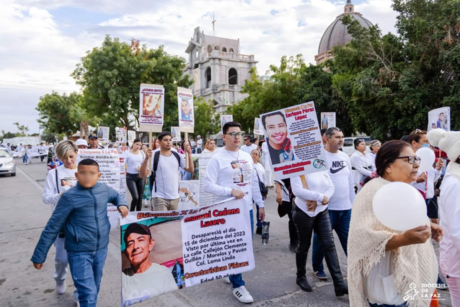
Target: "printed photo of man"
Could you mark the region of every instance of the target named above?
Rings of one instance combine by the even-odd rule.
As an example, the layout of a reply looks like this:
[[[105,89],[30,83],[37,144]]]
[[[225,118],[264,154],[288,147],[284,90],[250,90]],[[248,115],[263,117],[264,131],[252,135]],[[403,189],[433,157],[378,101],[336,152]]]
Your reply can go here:
[[[181,104],[181,120],[189,120],[189,121],[193,120],[193,116],[192,107],[187,99],[182,99]]]
[[[155,245],[155,241],[148,226],[142,224],[134,223],[129,225],[126,229],[123,237],[126,247],[124,252],[130,263],[130,267],[123,272],[122,277],[122,290],[123,306],[127,306],[144,300],[150,297],[177,290],[178,287],[171,272],[167,267],[151,262],[150,257],[150,253]]]
[[[439,116],[438,120],[437,121],[437,128],[441,128],[442,129],[447,130],[447,125],[446,125],[444,113],[440,113]]]
[[[280,111],[278,111],[273,113],[262,116],[262,123],[265,129],[267,136],[267,142],[272,164],[273,165],[295,160],[294,153],[292,148],[292,144],[288,136],[287,123],[284,114]]]

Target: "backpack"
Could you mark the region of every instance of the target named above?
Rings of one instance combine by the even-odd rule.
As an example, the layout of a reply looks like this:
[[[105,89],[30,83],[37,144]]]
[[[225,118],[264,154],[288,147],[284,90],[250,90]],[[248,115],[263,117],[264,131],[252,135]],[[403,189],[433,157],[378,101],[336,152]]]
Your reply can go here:
[[[153,169],[151,173],[150,180],[150,184],[152,187],[154,183],[155,184],[154,189],[155,187],[155,192],[157,191],[156,186],[156,182],[155,178],[156,176],[156,172],[158,168],[158,165],[160,157],[160,151],[156,151],[154,155],[153,165]],[[179,170],[181,165],[180,160],[180,156],[177,152],[173,151],[171,151],[173,155],[174,155],[178,162]]]

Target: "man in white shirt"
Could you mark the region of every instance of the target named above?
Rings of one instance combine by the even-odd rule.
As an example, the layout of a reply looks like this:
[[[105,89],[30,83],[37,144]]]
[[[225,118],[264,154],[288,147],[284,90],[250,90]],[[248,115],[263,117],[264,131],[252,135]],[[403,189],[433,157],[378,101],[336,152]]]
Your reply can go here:
[[[339,128],[331,127],[326,130],[326,149],[327,164],[329,168],[329,175],[334,185],[335,191],[334,195],[330,198],[330,202],[328,206],[330,219],[332,228],[336,233],[339,238],[340,242],[345,253],[347,255],[348,234],[349,230],[351,215],[351,209],[355,198],[354,185],[354,181],[351,163],[349,156],[340,150],[344,142],[344,137],[343,133]],[[313,267],[313,272],[316,277],[321,280],[327,280],[327,276],[324,272],[323,260],[324,258],[324,250],[318,237],[315,233],[313,241],[312,261]]]
[[[202,152],[202,144],[203,142],[200,135],[197,136],[196,147],[196,152],[197,154],[201,154]]]
[[[38,150],[40,157],[42,163],[47,154],[47,150],[43,143],[40,143],[40,145],[38,149]]]
[[[147,157],[143,162],[139,171],[139,176],[142,178],[146,178],[149,172],[149,169],[154,173],[155,179],[153,186],[152,196],[154,211],[164,211],[177,210],[179,202],[179,169],[182,168],[188,172],[193,173],[194,171],[194,166],[190,150],[186,153],[188,167],[186,167],[185,156],[171,150],[172,146],[172,137],[170,132],[162,132],[158,137],[160,144],[160,150],[153,155],[151,149],[148,150]],[[148,161],[152,160],[150,166],[148,166]]]
[[[259,206],[259,217],[263,223],[265,217],[264,202],[260,190],[252,158],[249,154],[239,149],[241,142],[241,125],[236,122],[227,122],[223,127],[223,132],[222,136],[225,142],[225,147],[215,153],[209,161],[207,165],[206,176],[204,184],[204,191],[216,196],[215,202],[218,202],[229,198],[233,196],[237,199],[244,199],[249,211],[251,222],[251,227],[254,227],[252,211],[253,201]],[[251,295],[245,287],[245,283],[242,278],[242,274],[238,274],[228,277],[233,287],[233,294],[241,303],[252,303],[253,299]]]
[[[244,144],[240,149],[249,154],[255,149],[257,149],[257,145],[251,143],[251,137],[248,135],[247,134],[244,138]]]
[[[143,224],[137,223],[133,223],[127,227],[124,234],[125,254],[130,263],[130,267],[124,270],[122,277],[122,294],[123,306],[127,306],[144,300],[154,296],[177,290],[178,288],[171,271],[166,267],[156,263],[152,263],[150,259],[150,253],[153,249],[155,245],[155,240],[152,236],[149,227]]]

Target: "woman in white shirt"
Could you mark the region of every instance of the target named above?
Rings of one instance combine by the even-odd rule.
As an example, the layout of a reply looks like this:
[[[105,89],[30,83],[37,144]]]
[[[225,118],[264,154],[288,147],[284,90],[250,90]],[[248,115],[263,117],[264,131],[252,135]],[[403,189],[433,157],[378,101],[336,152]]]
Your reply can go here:
[[[43,203],[50,204],[53,211],[61,196],[64,192],[76,185],[75,173],[77,172],[77,166],[76,162],[78,149],[76,144],[73,141],[68,140],[59,142],[56,148],[56,154],[58,159],[64,163],[55,169],[49,170],[46,180],[42,196]],[[67,257],[67,253],[64,247],[65,238],[64,237],[64,233],[60,233],[55,242],[56,253],[55,258],[55,271],[53,275],[56,282],[56,291],[59,295],[65,293],[66,289],[65,279],[67,274],[67,266],[68,262]]]
[[[306,278],[306,267],[308,252],[312,239],[313,231],[317,234],[324,249],[327,265],[333,280],[336,297],[348,294],[348,289],[345,283],[341,272],[331,227],[329,215],[327,208],[330,198],[334,192],[334,186],[329,176],[328,171],[321,171],[305,175],[305,180],[303,183],[301,177],[291,178],[291,188],[293,193],[296,197],[293,203],[292,216],[294,222],[296,226],[298,237],[298,245],[296,254],[297,276],[296,282],[303,291],[309,292],[313,291]]]
[[[264,167],[266,171],[265,176],[265,180],[267,187],[273,187],[274,185],[272,169],[269,151],[266,143],[264,140],[261,147],[262,147],[263,161]]]
[[[205,145],[205,148],[202,153],[213,153],[215,149],[216,143],[215,144],[215,140],[211,139],[208,139]]]
[[[372,162],[366,154],[366,144],[364,139],[359,138],[354,140],[354,146],[356,150],[350,157],[351,162],[354,173],[354,178],[355,178],[354,182],[358,192],[361,190],[365,178],[371,175],[372,171]]]
[[[142,143],[139,139],[135,139],[133,143],[132,147],[125,155],[125,164],[127,168],[126,174],[127,186],[132,198],[130,211],[141,211],[142,205],[142,197],[144,189],[145,183],[145,178],[141,178],[139,175],[139,169],[146,156],[145,156],[144,152],[141,151]]]
[[[376,169],[375,164],[375,160],[377,153],[381,146],[381,142],[378,140],[373,140],[369,143],[369,147],[371,152],[366,154],[368,158],[372,163],[372,171],[375,171]]]
[[[265,185],[265,180],[264,176],[265,174],[265,170],[262,164],[259,162],[260,158],[260,153],[258,149],[254,149],[251,153],[251,156],[253,160],[254,164],[254,169],[259,180],[261,182]],[[257,216],[256,230],[256,234],[262,234],[262,222],[259,217],[259,207],[260,206],[256,205],[257,213],[256,218]],[[267,199],[267,195],[262,195],[263,199]]]

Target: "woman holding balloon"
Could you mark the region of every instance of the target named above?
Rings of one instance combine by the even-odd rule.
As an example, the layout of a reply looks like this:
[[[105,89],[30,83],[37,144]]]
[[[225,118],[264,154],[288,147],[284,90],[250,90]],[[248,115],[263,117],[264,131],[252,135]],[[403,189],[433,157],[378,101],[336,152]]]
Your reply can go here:
[[[420,193],[410,186],[417,176],[420,160],[407,142],[397,140],[385,143],[376,155],[377,178],[370,180],[357,196],[353,205],[348,244],[348,266],[350,305],[355,307],[374,306],[430,306],[430,301],[425,300],[419,293],[423,291],[434,293],[438,270],[437,260],[430,237],[438,241],[442,238],[443,232],[439,225],[431,224],[426,214],[426,206]]]
[[[432,146],[436,146],[440,149],[446,152],[449,159],[451,161],[447,168],[446,173],[441,186],[440,205],[440,220],[442,228],[445,229],[445,236],[440,245],[440,264],[442,272],[446,276],[450,291],[452,303],[454,307],[460,306],[460,132],[447,132],[441,129],[433,129],[428,134],[428,139]]]

